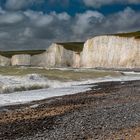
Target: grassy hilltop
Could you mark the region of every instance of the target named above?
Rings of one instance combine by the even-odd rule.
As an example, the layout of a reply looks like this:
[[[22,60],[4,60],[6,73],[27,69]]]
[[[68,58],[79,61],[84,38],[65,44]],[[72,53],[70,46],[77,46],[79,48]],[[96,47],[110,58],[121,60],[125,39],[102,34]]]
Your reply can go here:
[[[65,49],[74,51],[81,52],[83,50],[84,42],[68,42],[64,43],[56,43],[61,45],[64,46]],[[140,39],[140,31],[138,31],[136,32],[122,33],[113,34],[113,35],[123,37],[135,37],[136,39]]]
[[[7,57],[9,57],[9,58],[13,56],[13,55],[24,54],[35,55],[40,54],[46,51],[44,50],[21,50],[17,51],[0,51],[0,55]]]
[[[64,43],[58,43],[56,44],[62,45],[65,49],[75,51],[80,53],[83,49],[84,43],[85,42],[68,42]]]
[[[33,55],[40,54],[46,51],[44,50],[20,50],[18,51],[0,51],[0,55],[7,57],[9,57],[9,58],[13,56],[11,55],[22,54],[28,54]],[[56,44],[62,45],[65,49],[77,52],[80,52],[78,53],[82,52],[84,44],[84,42],[57,42]],[[136,32],[123,33],[111,34],[107,34],[109,35],[113,35],[123,37],[135,37],[136,39],[140,39],[140,31],[138,31]]]
[[[10,58],[14,55],[23,54],[35,55],[40,54],[46,51],[47,50],[21,50],[17,51],[0,51],[0,55]],[[65,43],[56,43],[62,45],[63,45],[65,49],[75,51],[80,53],[83,49],[84,42],[67,42]]]
[[[136,39],[140,39],[140,31],[135,32],[123,33],[114,34],[114,35],[122,37],[135,37]]]

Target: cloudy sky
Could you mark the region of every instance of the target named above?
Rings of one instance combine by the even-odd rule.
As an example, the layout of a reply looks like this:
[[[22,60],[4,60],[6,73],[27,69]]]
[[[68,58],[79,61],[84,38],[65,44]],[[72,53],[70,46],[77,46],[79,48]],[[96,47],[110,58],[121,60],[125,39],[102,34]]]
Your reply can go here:
[[[0,0],[0,50],[31,49],[43,49],[48,47],[52,42],[73,41],[84,41],[88,38],[92,37],[96,35],[109,33],[124,32],[135,31],[140,30],[140,0]]]

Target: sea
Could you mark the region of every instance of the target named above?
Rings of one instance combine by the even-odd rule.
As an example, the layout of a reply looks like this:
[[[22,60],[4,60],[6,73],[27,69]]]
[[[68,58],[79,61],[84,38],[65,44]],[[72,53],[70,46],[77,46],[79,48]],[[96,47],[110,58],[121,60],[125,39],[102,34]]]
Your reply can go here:
[[[47,73],[45,76],[42,74],[33,72],[29,74],[19,75],[0,74],[0,99],[1,99],[0,103],[0,107],[2,106],[6,106],[19,104],[23,104],[28,103],[33,101],[37,101],[54,97],[60,97],[66,95],[70,95],[85,92],[90,90],[97,86],[102,82],[119,81],[123,83],[126,81],[139,80],[140,80],[140,73],[138,72],[121,72],[119,71],[114,73],[118,73],[117,75],[110,74],[108,73],[104,75],[104,74],[99,75],[94,77],[94,71],[96,75],[97,71],[91,69],[61,69],[59,68],[54,70],[57,72],[57,70],[62,73],[61,78],[64,72],[66,77],[67,73],[68,73],[69,78],[65,79],[66,80],[59,78],[51,78],[50,74],[47,78]],[[78,75],[77,79],[71,78],[70,74],[73,75]],[[51,69],[50,69],[46,71],[48,72],[53,70]],[[86,75],[83,77],[84,73]],[[80,76],[83,78],[79,78]],[[56,77],[57,74],[54,76]],[[103,72],[102,70],[101,73]],[[89,76],[92,75],[91,77]]]

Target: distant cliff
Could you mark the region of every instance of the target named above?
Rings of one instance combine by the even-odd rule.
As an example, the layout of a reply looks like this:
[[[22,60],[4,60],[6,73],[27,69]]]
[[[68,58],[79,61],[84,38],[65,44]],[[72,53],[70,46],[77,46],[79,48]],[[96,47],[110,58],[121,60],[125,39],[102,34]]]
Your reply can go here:
[[[46,50],[47,51],[41,54],[32,56],[31,61],[31,65],[34,66],[52,67],[80,67],[80,50],[76,49],[74,50],[67,48],[64,46],[65,44],[54,43]]]
[[[86,68],[98,68],[96,67],[105,68],[112,68],[116,69],[121,68],[140,68],[140,32],[135,32],[137,33],[128,33],[124,34],[110,35],[98,36],[93,38],[86,41],[85,44],[81,42],[59,43],[53,43],[50,47],[45,50],[39,51],[28,51],[6,52],[1,52],[0,57],[0,65],[3,66],[20,66],[53,67],[72,67],[77,68],[81,67]]]
[[[9,66],[11,62],[10,58],[5,57],[0,55],[0,66]]]
[[[31,55],[27,54],[20,54],[18,55],[13,55],[11,59],[11,65],[14,66],[30,66],[31,64]]]
[[[0,66],[24,66],[49,67],[80,67],[80,54],[83,48],[83,44],[85,43],[72,42],[70,43],[53,43],[50,47],[45,50],[47,51],[36,51],[17,51],[5,52],[1,52],[0,59]]]
[[[88,67],[93,68],[97,67],[110,68],[139,68],[140,66],[140,40],[132,37],[128,37],[110,36],[99,36],[88,40],[85,42],[83,51],[81,54],[81,67]]]
[[[40,54],[46,51],[44,50],[20,50],[16,51],[0,51],[0,66],[12,66],[10,65],[15,66],[30,66],[31,64],[31,57],[34,55]]]

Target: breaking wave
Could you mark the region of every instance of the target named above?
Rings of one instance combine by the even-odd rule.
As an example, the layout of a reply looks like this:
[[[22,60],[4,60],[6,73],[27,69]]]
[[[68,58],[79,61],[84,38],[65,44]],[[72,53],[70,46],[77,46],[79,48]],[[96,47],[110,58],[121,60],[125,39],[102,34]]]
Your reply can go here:
[[[82,81],[72,81],[64,82],[56,80],[51,80],[46,77],[43,76],[38,74],[27,74],[29,75],[21,76],[6,76],[0,75],[0,93],[10,93],[18,91],[23,91],[34,90],[48,88],[59,88],[70,87],[80,85],[95,83],[109,81],[119,81],[135,80],[139,80],[140,78],[139,76],[134,76],[134,74],[131,78],[131,76],[122,76],[113,78],[113,77],[108,76],[100,78],[84,80]]]
[[[140,80],[140,76],[133,76],[135,75],[130,76],[126,76],[114,77],[115,78],[108,76],[104,77],[95,79],[91,79],[82,81],[74,81],[64,82],[56,80],[51,80],[47,78],[37,74],[29,74],[25,76],[4,76],[0,75],[0,92],[1,92],[0,96],[1,102],[0,101],[0,106],[4,106],[9,105],[26,103],[28,102],[40,100],[53,97],[67,95],[74,94],[86,91],[91,90],[91,87],[93,87],[97,85],[101,82],[118,81],[122,81],[123,84],[125,82],[123,81]],[[11,95],[11,92],[15,92],[13,93]],[[6,93],[7,94],[2,94],[2,93]]]

